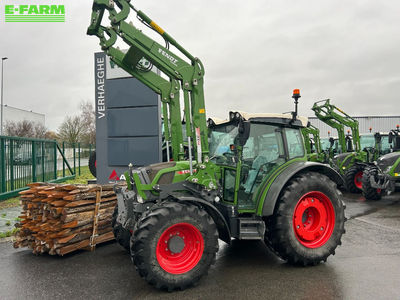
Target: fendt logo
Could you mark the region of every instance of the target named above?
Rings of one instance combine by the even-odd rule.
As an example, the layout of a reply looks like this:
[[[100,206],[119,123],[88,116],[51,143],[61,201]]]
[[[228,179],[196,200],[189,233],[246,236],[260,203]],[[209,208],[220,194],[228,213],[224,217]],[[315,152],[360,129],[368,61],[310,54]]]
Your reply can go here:
[[[65,9],[64,5],[5,5],[5,22],[65,22]]]
[[[171,55],[164,51],[163,49],[159,48],[158,52],[168,59],[173,65],[177,66],[177,64],[178,60]]]

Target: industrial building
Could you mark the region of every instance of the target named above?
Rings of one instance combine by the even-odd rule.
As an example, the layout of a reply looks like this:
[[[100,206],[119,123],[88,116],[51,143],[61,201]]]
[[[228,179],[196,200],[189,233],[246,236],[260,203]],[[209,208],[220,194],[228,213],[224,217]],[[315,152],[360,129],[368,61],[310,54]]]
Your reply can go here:
[[[3,115],[4,119],[3,124],[7,124],[7,121],[18,122],[25,120],[31,121],[37,123],[41,123],[39,124],[45,125],[45,114],[38,113],[34,112],[31,109],[30,111],[14,107],[8,105],[4,105],[3,108]]]
[[[359,123],[359,128],[360,134],[364,134],[372,132],[372,133],[377,132],[387,132],[395,128],[397,124],[400,124],[400,116],[357,116],[352,118],[356,119]],[[330,136],[336,136],[337,134],[336,130],[332,128],[318,119],[317,117],[313,116],[314,117],[309,117],[309,121],[320,130],[320,134],[322,138],[328,137],[329,136],[328,132],[330,132]],[[350,129],[346,128],[346,131]]]

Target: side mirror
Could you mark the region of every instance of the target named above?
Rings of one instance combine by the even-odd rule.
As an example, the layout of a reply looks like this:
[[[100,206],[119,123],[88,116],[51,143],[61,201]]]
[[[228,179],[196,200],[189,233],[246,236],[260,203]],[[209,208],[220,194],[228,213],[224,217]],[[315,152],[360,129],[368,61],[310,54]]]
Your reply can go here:
[[[376,143],[380,143],[382,138],[381,134],[378,132],[376,133],[374,134],[376,135],[374,135]]]
[[[351,139],[348,139],[347,142],[347,150],[348,152],[352,152],[353,150],[352,143]]]
[[[334,138],[330,137],[332,138],[329,138],[330,145],[331,149],[333,147],[335,142]]]
[[[238,129],[239,136],[238,134],[239,141],[238,141],[240,146],[244,146],[245,145],[250,134],[250,122],[246,121],[240,121]]]
[[[393,141],[394,136],[393,132],[390,132],[388,138],[388,142],[391,144]]]

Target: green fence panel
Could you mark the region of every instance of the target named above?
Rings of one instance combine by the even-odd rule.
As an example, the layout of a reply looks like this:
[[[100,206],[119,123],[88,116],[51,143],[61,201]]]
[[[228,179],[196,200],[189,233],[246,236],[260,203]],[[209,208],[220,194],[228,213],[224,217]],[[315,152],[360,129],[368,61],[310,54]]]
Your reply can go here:
[[[17,195],[21,191],[27,188],[27,184],[38,181],[49,182],[61,182],[75,177],[78,166],[78,173],[81,174],[81,167],[83,162],[87,161],[91,152],[94,151],[94,146],[90,144],[84,144],[78,143],[77,148],[75,144],[62,143],[62,149],[55,140],[35,139],[16,137],[0,136],[0,201]],[[69,162],[66,154],[68,149],[69,159],[74,161]]]

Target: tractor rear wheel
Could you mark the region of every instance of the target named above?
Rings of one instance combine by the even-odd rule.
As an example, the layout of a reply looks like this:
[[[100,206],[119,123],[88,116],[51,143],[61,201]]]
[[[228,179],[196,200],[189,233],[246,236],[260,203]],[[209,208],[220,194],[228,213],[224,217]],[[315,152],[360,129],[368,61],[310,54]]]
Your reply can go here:
[[[192,204],[167,201],[153,207],[150,212],[141,219],[131,239],[131,251],[132,259],[141,277],[157,288],[170,291],[178,289],[182,290],[195,284],[206,274],[211,264],[215,262],[216,253],[218,249],[218,235],[216,226],[213,220],[206,211]]]
[[[289,181],[277,202],[274,215],[267,220],[267,230],[265,238],[266,243],[278,256],[292,264],[301,265],[316,265],[322,261],[326,261],[328,256],[334,255],[336,247],[341,244],[341,237],[344,232],[344,207],[343,203],[339,197],[340,193],[336,188],[336,184],[323,174],[312,172],[308,172],[297,176]]]
[[[117,221],[118,213],[118,205],[115,206],[114,212],[112,216],[112,228],[114,236],[117,242],[128,251],[130,251],[130,241],[131,235],[129,230],[125,229],[122,225],[122,224]]]
[[[380,200],[382,195],[382,191],[381,189],[373,188],[371,185],[370,178],[372,177],[376,177],[378,173],[378,168],[372,165],[367,167],[364,170],[362,181],[362,192],[364,196],[367,200]]]
[[[345,182],[347,190],[351,193],[360,193],[362,189],[362,180],[364,167],[360,165],[356,164],[355,164],[346,171],[345,176]]]

